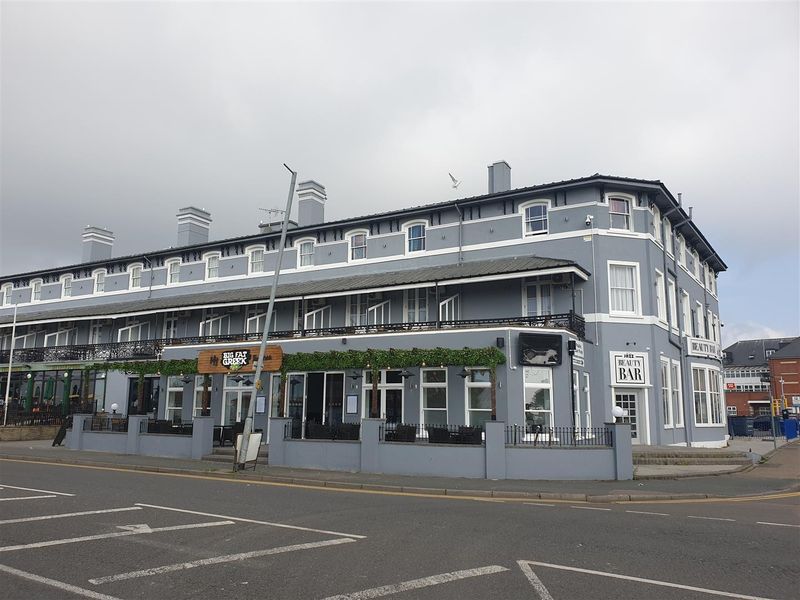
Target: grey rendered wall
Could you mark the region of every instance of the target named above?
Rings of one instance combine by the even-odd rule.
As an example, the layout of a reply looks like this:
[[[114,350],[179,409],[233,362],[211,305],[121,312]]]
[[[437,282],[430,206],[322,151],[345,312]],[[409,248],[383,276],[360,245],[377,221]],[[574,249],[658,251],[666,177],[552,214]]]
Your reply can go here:
[[[226,258],[221,258],[219,265],[219,273],[220,277],[226,277],[246,275],[248,271],[248,256],[236,256],[238,257]]]
[[[326,442],[307,440],[295,440],[285,442],[284,466],[344,471],[360,471],[360,442]]]
[[[81,437],[82,441],[80,449],[85,450],[122,454],[126,453],[128,434],[123,432],[98,432],[84,431]]]
[[[510,479],[571,480],[616,480],[616,472],[613,449],[545,449],[514,447],[506,447],[506,477]]]
[[[389,474],[422,475],[479,478],[485,478],[485,451],[483,447],[472,447],[461,445],[416,444],[396,443],[380,443],[377,448],[378,456],[379,472]]]
[[[139,439],[139,450],[138,454],[145,456],[155,456],[177,458],[192,458],[192,436],[186,435],[154,434],[140,434]]]

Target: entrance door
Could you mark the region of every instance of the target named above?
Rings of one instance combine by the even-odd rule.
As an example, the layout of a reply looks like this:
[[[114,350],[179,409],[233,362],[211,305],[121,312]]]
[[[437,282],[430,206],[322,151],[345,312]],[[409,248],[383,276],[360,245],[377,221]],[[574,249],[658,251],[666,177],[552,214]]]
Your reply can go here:
[[[323,408],[324,386],[324,373],[309,373],[307,376],[305,419],[307,423],[315,423],[319,424],[323,423]]]
[[[615,405],[627,411],[627,415],[622,417],[622,422],[631,424],[631,433],[632,443],[637,444],[641,442],[638,427],[638,394],[635,392],[619,392],[615,394]]]
[[[288,399],[286,416],[292,419],[292,430],[291,437],[296,439],[301,437],[302,426],[302,422],[304,418],[304,404],[306,381],[306,374],[290,374],[288,377]]]
[[[325,390],[326,423],[333,425],[337,425],[342,423],[343,417],[344,384],[344,373],[331,373],[326,375]]]
[[[382,415],[388,423],[402,423],[402,411],[403,389],[389,389],[381,390],[381,395]]]
[[[128,405],[128,414],[146,414],[157,410],[159,387],[159,377],[148,377],[144,379],[143,386],[144,390],[143,401],[143,406],[137,406],[139,387],[139,379],[137,377],[129,379]]]

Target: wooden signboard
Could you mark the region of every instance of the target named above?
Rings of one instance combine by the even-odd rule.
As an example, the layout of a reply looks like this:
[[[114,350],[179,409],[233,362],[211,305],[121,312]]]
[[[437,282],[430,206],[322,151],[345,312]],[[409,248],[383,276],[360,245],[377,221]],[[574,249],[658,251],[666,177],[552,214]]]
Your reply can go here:
[[[231,348],[208,350],[201,351],[198,356],[198,372],[202,374],[230,374],[239,372],[244,373],[253,373],[256,369],[260,346]],[[271,372],[280,371],[283,356],[282,347],[268,345],[265,351],[263,368],[263,372]]]

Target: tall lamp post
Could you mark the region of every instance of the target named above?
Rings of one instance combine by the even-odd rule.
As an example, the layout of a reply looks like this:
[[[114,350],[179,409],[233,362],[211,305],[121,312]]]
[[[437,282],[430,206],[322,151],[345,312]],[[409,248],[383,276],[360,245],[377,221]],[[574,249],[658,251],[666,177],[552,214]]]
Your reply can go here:
[[[261,375],[269,334],[269,328],[273,312],[275,299],[286,239],[289,220],[296,183],[297,173],[284,164],[285,168],[291,173],[291,179],[282,228],[274,277],[273,277],[267,313],[254,377],[256,396],[261,389]],[[242,440],[235,465],[243,465],[246,461],[250,438],[253,431],[253,424],[255,403],[251,397],[242,434]]]
[[[769,375],[760,377],[762,383],[768,383],[770,387],[769,395],[770,409],[770,418],[774,449],[777,449],[777,438],[775,426],[775,414],[772,390],[772,377]],[[783,387],[783,380],[781,377],[781,384]]]

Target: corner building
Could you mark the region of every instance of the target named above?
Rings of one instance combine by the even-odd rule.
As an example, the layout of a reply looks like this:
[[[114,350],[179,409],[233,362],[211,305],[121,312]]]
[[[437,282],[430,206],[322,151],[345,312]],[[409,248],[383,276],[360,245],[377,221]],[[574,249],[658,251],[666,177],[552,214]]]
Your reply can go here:
[[[635,444],[723,447],[727,437],[722,389],[717,275],[727,267],[663,182],[599,175],[511,190],[511,169],[505,161],[490,165],[488,194],[332,222],[325,222],[326,189],[310,180],[297,186],[298,221],[289,227],[270,336],[285,354],[355,350],[454,349],[496,349],[507,359],[495,369],[459,364],[371,365],[362,368],[264,372],[254,426],[265,427],[268,414],[319,423],[355,422],[370,415],[407,423],[477,424],[493,419],[531,427],[593,427],[611,421],[614,404],[626,409]],[[203,351],[256,349],[264,326],[281,227],[262,226],[257,234],[210,242],[211,214],[189,206],[178,213],[178,247],[124,257],[113,257],[113,232],[91,226],[83,233],[83,263],[0,278],[0,357],[3,391],[12,344],[14,349],[9,410],[72,410],[88,402],[99,411],[152,412],[156,418],[189,421],[207,405],[219,426],[241,421],[256,391],[247,372],[160,375],[157,361],[195,359]],[[96,367],[104,361],[152,363],[146,377]],[[15,305],[17,312],[15,340],[11,336]]]

